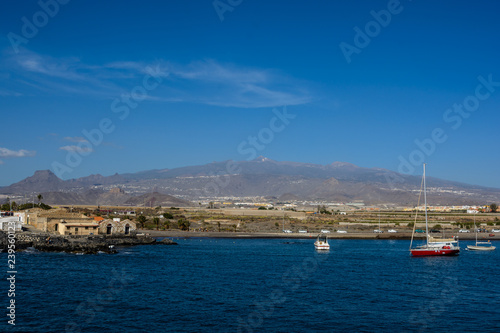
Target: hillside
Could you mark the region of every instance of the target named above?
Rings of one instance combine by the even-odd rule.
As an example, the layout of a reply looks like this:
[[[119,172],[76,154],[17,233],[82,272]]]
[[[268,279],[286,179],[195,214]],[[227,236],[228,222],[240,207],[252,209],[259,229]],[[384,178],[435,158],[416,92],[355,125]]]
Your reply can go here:
[[[368,204],[391,203],[410,206],[415,205],[421,181],[420,177],[404,175],[389,170],[377,168],[364,168],[345,162],[336,162],[326,165],[291,162],[280,162],[261,157],[254,160],[240,162],[230,161],[216,162],[204,165],[157,170],[152,170],[126,174],[117,174],[110,176],[94,175],[64,181],[58,178],[50,170],[36,171],[34,175],[14,184],[0,189],[0,193],[20,195],[45,192],[45,202],[54,203],[109,204],[144,204],[151,201],[176,206],[192,201],[222,197],[251,197],[262,196],[298,200],[321,200],[335,202],[346,202],[361,200]],[[489,188],[428,177],[428,199],[434,205],[471,204],[500,202],[500,189]],[[115,193],[109,192],[113,187],[119,187],[125,191]]]

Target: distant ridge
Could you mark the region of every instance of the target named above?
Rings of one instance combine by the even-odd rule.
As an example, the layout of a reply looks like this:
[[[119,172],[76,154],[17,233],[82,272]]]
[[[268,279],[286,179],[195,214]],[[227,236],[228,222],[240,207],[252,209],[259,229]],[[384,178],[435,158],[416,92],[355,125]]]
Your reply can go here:
[[[26,193],[39,192],[60,190],[67,187],[67,183],[56,176],[52,171],[48,170],[39,170],[35,171],[34,175],[26,178],[17,183],[11,185],[7,187],[2,188],[1,191],[3,193]]]
[[[96,198],[89,197],[90,193],[107,202],[133,204],[154,199],[150,195],[157,196],[159,202],[174,202],[178,200],[192,201],[220,197],[254,197],[261,196],[295,200],[317,200],[339,202],[363,201],[368,204],[387,203],[412,206],[416,204],[416,194],[420,187],[421,177],[405,175],[381,168],[364,168],[345,162],[336,162],[326,165],[272,160],[262,156],[250,161],[230,161],[214,162],[203,165],[182,167],[171,169],[150,170],[133,173],[104,176],[98,174],[64,181],[58,178],[50,170],[36,171],[34,175],[14,184],[0,189],[0,193],[9,194],[27,194],[35,192],[58,192],[72,193],[73,196],[66,195],[68,202],[76,201],[80,202],[95,201]],[[446,204],[485,204],[500,201],[500,189],[477,186],[428,177],[429,200],[433,205]],[[119,196],[106,193],[113,187],[119,187],[125,191]],[[57,201],[64,200],[64,195],[55,199],[55,194],[49,194]],[[165,195],[173,197],[168,199]]]

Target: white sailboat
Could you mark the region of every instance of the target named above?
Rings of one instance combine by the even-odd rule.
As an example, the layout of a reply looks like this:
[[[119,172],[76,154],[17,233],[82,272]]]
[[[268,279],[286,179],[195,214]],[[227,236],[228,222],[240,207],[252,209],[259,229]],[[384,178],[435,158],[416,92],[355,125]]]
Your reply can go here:
[[[426,232],[426,244],[412,248],[413,238],[415,232],[416,222],[416,218],[415,216],[414,228],[410,245],[410,252],[412,256],[450,256],[459,254],[460,250],[458,243],[458,239],[455,237],[448,239],[441,239],[432,237],[429,233],[428,220],[427,208],[426,189],[426,163],[423,166],[423,176],[422,180],[424,199],[425,204],[424,208],[425,210]],[[420,202],[420,196],[419,198],[419,204]]]
[[[492,251],[496,249],[496,247],[492,245],[490,241],[489,240],[486,242],[478,242],[477,237],[477,229],[475,221],[475,215],[474,218],[474,222],[475,238],[476,240],[475,245],[468,245],[467,248],[468,250],[479,251]]]

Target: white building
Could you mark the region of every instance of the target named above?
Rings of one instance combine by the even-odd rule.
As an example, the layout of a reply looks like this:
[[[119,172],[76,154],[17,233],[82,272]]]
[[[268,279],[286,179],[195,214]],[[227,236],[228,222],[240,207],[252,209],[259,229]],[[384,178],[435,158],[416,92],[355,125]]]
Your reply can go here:
[[[19,217],[21,222],[23,223],[21,224],[26,224],[26,213],[24,212],[14,212],[14,216],[17,217]]]
[[[0,218],[0,230],[1,230],[5,232],[12,231],[21,231],[22,229],[22,221],[20,216],[11,216],[9,217],[4,217]],[[10,229],[9,231],[9,227],[11,227]]]

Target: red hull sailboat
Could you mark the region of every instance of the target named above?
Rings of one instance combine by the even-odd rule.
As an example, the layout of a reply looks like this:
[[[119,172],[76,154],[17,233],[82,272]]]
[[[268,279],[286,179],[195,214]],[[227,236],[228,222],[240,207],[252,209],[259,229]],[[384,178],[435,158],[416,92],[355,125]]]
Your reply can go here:
[[[459,246],[455,245],[458,241],[454,238],[449,240],[449,242],[444,242],[443,243],[444,239],[440,239],[438,243],[435,243],[436,246],[427,246],[425,245],[421,247],[414,248],[410,250],[413,256],[451,256],[458,255],[460,251]]]
[[[435,238],[429,235],[428,220],[427,211],[426,188],[425,173],[426,167],[426,163],[423,166],[423,176],[422,180],[425,206],[424,207],[425,211],[426,229],[426,244],[418,247],[412,248],[410,243],[410,251],[412,256],[451,256],[458,255],[460,251],[460,248],[458,244],[458,238],[456,237],[451,238],[447,239],[439,238]],[[415,232],[416,224],[416,218],[415,216],[414,230],[413,228],[412,241],[413,243],[413,236]]]

